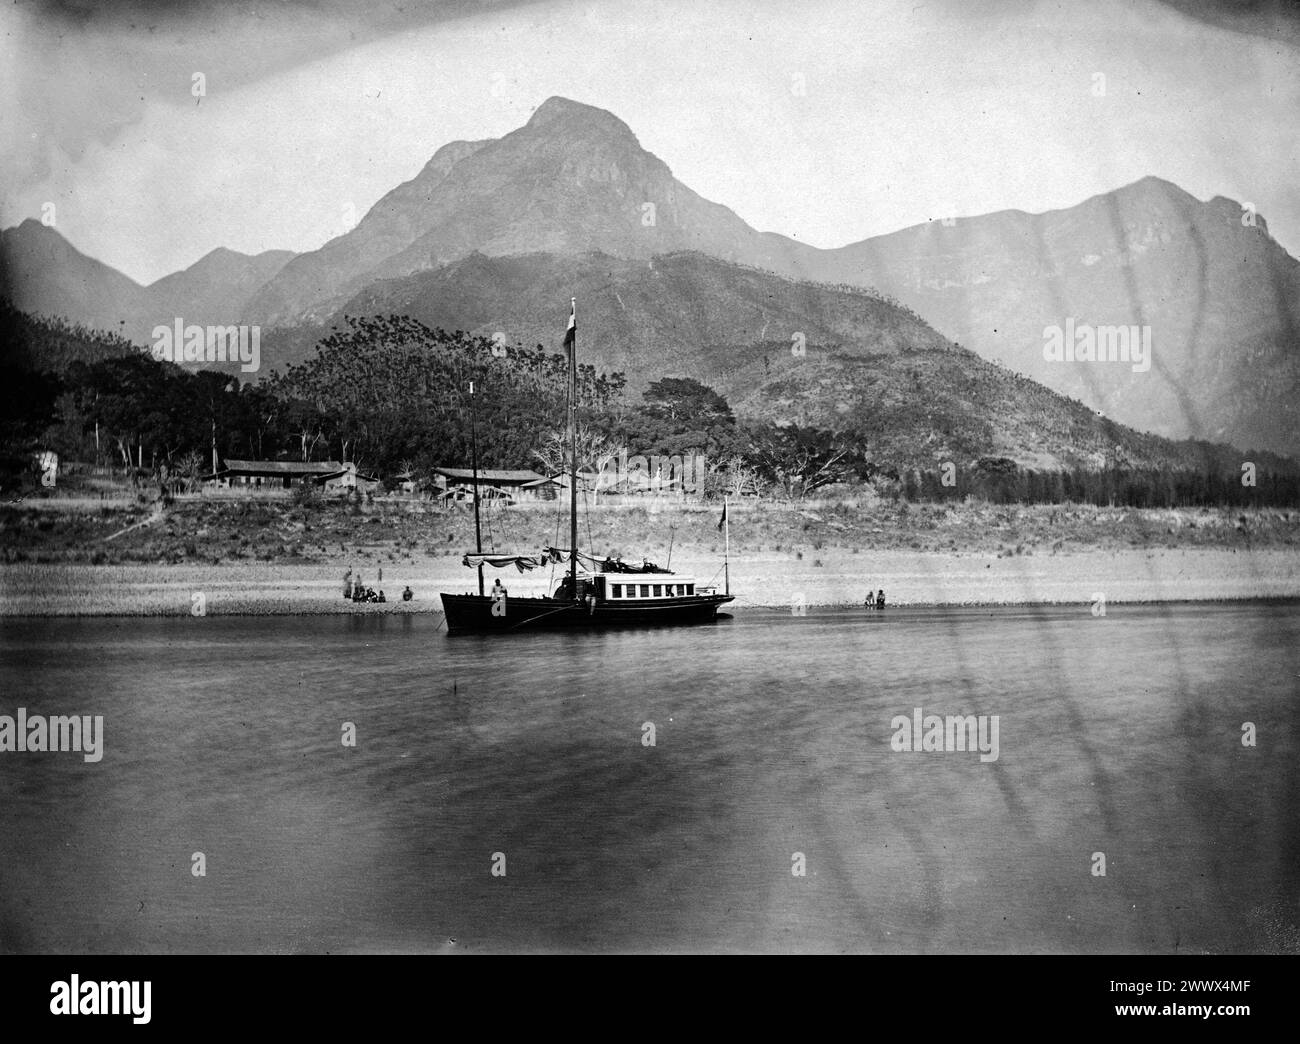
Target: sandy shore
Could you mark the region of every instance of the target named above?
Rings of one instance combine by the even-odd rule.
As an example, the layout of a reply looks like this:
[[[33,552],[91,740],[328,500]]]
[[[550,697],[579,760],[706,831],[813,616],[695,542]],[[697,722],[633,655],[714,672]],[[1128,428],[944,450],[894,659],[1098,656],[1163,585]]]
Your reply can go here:
[[[860,606],[867,590],[884,588],[889,605],[970,605],[1088,603],[1100,592],[1108,603],[1300,598],[1300,553],[1277,549],[1251,551],[1170,549],[1014,556],[891,551],[860,553],[827,548],[811,561],[780,553],[747,553],[731,560],[731,586],[736,608],[789,607],[801,598],[808,606]],[[69,565],[24,563],[0,566],[0,616],[190,615],[200,605],[206,615],[440,612],[439,591],[470,591],[476,578],[454,555],[383,563],[384,582],[377,585],[374,566],[365,572],[366,583],[384,588],[390,602],[357,606],[341,597],[345,561],[310,564],[227,563],[219,565]],[[696,576],[697,583],[723,585],[720,559],[684,554],[673,556],[674,572]],[[550,589],[548,569],[525,574],[487,569],[488,584],[497,574],[515,595],[542,594]],[[400,590],[409,583],[416,595],[410,603],[400,602]]]

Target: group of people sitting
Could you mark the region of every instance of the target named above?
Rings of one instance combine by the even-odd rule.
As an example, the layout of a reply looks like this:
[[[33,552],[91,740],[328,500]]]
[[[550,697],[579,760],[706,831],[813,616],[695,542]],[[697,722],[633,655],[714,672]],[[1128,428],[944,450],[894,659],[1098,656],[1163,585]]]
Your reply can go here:
[[[344,574],[343,591],[343,597],[347,600],[357,603],[386,603],[387,599],[382,589],[377,591],[373,588],[365,586],[359,575],[354,581],[351,569]],[[414,594],[408,584],[402,592],[402,601],[411,601]]]
[[[657,564],[643,558],[642,565],[636,566],[625,562],[620,558],[606,557],[600,567],[602,572],[609,573],[660,573],[665,572]]]
[[[881,589],[873,594],[870,590],[864,602],[864,607],[868,609],[883,609],[885,606],[885,592]]]

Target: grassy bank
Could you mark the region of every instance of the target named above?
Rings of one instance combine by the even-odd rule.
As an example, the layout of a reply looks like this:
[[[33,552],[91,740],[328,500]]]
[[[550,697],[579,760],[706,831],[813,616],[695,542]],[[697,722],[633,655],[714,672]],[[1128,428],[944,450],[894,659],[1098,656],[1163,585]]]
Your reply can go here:
[[[0,507],[0,543],[6,563],[158,564],[256,562],[287,564],[413,562],[421,558],[460,557],[475,545],[474,516],[469,506],[435,508],[430,502],[379,500],[372,504],[323,503],[303,507],[288,500],[210,501],[195,499],[169,505],[55,499]],[[1043,555],[1089,551],[1200,549],[1240,551],[1300,548],[1300,512],[1272,509],[1133,509],[1043,505],[998,507],[975,503],[923,504],[868,499],[852,501],[746,502],[731,505],[731,549],[738,554],[780,554],[799,560],[833,552],[908,551],[946,554]],[[580,514],[579,542],[586,551],[665,563],[671,546],[721,554],[723,539],[717,527],[720,504],[655,503],[605,504]],[[568,518],[560,505],[546,503],[484,510],[484,550],[534,550],[546,544],[568,544]]]

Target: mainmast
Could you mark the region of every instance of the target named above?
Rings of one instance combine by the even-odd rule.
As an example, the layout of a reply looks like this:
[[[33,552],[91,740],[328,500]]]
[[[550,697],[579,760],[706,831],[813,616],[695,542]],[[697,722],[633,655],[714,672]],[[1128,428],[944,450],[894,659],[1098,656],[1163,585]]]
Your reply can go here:
[[[476,553],[481,555],[482,551],[479,494],[477,467],[476,438],[476,418],[474,394],[474,381],[469,381],[471,420],[471,451],[473,494],[476,538]],[[479,595],[484,596],[484,586],[483,563],[480,558],[477,569],[478,577]]]
[[[571,553],[570,586],[572,598],[578,598],[577,579],[577,560],[578,528],[577,505],[577,439],[576,416],[577,405],[576,386],[576,298],[571,298],[571,315],[566,333],[566,341],[569,357],[569,390],[568,435],[570,443],[570,538]]]
[[[723,514],[724,532],[724,572],[725,582],[724,593],[729,595],[729,522],[728,497],[724,493],[724,510]]]

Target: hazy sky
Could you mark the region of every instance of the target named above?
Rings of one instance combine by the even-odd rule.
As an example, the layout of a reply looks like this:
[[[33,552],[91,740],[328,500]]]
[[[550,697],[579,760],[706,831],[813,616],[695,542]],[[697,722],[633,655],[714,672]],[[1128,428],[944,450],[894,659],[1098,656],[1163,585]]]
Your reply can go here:
[[[0,7],[0,226],[14,225],[54,202],[57,229],[79,248],[145,283],[191,263],[213,248],[311,250],[343,230],[447,141],[501,136],[520,125],[554,93],[610,109],[696,192],[732,208],[751,225],[829,248],[949,214],[1062,208],[1152,173],[1204,199],[1219,195],[1254,203],[1281,244],[1300,254],[1300,54],[1294,24],[1275,12],[1245,24],[1210,6],[1197,18],[1151,0],[878,2],[730,0],[507,3],[325,0],[188,5],[128,1],[103,9],[87,0]],[[193,96],[195,72],[205,77],[203,97]]]

